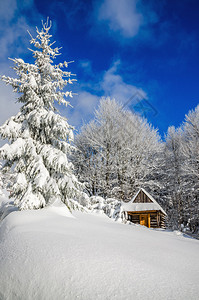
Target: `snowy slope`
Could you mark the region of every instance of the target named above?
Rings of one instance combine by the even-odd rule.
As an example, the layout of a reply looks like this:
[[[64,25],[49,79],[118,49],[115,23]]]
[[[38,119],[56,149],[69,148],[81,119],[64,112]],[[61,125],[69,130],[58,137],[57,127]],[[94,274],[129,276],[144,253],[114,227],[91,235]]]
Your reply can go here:
[[[75,217],[71,217],[65,206],[32,211],[11,212],[1,223],[0,232],[1,236],[0,257],[0,300],[13,300],[17,299],[24,300],[34,299],[38,300],[73,299],[91,300],[96,299],[135,299],[185,299],[194,300],[198,299],[199,289],[199,241],[181,236],[171,232],[158,231],[139,226],[118,224],[104,215],[98,215],[75,212]]]

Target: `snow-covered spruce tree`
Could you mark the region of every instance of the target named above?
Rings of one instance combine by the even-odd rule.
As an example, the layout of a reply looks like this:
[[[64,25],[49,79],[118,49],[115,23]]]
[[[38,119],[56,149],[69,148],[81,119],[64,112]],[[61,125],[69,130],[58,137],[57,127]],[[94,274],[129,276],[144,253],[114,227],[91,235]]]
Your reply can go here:
[[[31,50],[35,60],[34,64],[25,63],[22,59],[12,59],[15,64],[14,69],[18,77],[14,78],[3,76],[2,80],[13,87],[14,92],[19,93],[18,102],[23,103],[19,113],[8,120],[0,127],[0,133],[3,139],[8,139],[11,144],[5,144],[0,150],[0,158],[5,161],[4,168],[8,170],[11,169],[17,174],[16,179],[10,188],[11,190],[11,197],[15,197],[15,203],[21,210],[42,208],[47,204],[53,203],[57,199],[61,199],[70,209],[71,203],[69,199],[78,194],[80,184],[72,172],[72,165],[68,160],[67,155],[71,149],[70,143],[73,139],[73,128],[69,125],[64,117],[60,116],[54,105],[57,102],[66,106],[70,103],[65,100],[67,96],[72,97],[71,91],[64,91],[64,87],[68,84],[72,84],[71,73],[61,69],[68,66],[67,62],[57,64],[53,64],[53,60],[59,55],[59,48],[52,48],[53,43],[50,42],[51,35],[49,33],[51,26],[47,21],[40,30],[36,29],[37,34],[36,38],[31,37],[30,43],[35,47]]]

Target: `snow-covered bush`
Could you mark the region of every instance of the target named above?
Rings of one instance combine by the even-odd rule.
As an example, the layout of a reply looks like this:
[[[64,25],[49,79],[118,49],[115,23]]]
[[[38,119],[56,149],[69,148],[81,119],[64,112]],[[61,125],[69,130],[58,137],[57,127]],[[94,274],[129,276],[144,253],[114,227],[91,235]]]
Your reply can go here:
[[[92,196],[90,197],[91,205],[100,204],[98,203],[103,203],[105,200],[103,197],[99,196]]]
[[[91,203],[90,208],[91,210],[97,213],[99,213],[103,214],[104,212],[105,199],[99,196],[91,196],[90,199],[90,205]]]
[[[69,125],[64,117],[60,116],[55,106],[55,102],[68,106],[69,104],[65,97],[72,97],[72,92],[64,89],[66,85],[72,84],[74,79],[71,79],[71,72],[61,70],[65,67],[68,67],[68,62],[53,64],[53,60],[59,55],[59,48],[52,48],[51,36],[49,33],[51,22],[49,26],[48,19],[40,32],[37,28],[37,35],[34,39],[31,35],[30,43],[35,47],[31,50],[35,60],[34,64],[27,63],[18,58],[12,59],[17,78],[3,76],[2,80],[13,87],[14,92],[19,93],[18,101],[22,104],[20,111],[17,115],[10,118],[0,127],[0,134],[3,139],[8,139],[10,143],[5,144],[0,150],[0,159],[5,160],[4,169],[13,170],[16,174],[16,179],[11,185],[11,196],[15,198],[15,203],[21,210],[26,209],[36,209],[41,208],[59,199],[65,203],[69,208],[71,203],[69,199],[78,195],[80,187],[79,183],[72,171],[73,167],[67,156],[72,149],[71,144],[73,140],[73,128]]]
[[[121,201],[117,200],[118,199],[110,198],[104,199],[103,197],[99,196],[91,196],[89,200],[90,200],[89,207],[87,207],[90,211],[95,212],[101,214],[105,213],[108,217],[120,222],[121,222],[124,220],[122,212],[123,212],[122,206],[121,205]]]
[[[123,220],[123,216],[122,214],[123,210],[121,205],[121,201],[118,200],[113,198],[107,198],[106,201],[106,207],[105,205],[104,209],[106,213],[109,217],[114,219],[118,221],[122,221]]]
[[[86,208],[90,209],[91,204],[89,196],[85,193],[82,193],[78,199],[78,202],[84,207],[88,207]]]

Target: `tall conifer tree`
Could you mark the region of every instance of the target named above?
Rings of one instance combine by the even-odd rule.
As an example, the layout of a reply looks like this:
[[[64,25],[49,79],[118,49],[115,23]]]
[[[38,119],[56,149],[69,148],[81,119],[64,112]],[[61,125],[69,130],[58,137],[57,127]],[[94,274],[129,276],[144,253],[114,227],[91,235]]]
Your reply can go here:
[[[80,185],[72,172],[72,165],[68,159],[68,154],[72,148],[70,144],[73,139],[73,128],[68,124],[66,119],[59,114],[55,107],[55,103],[67,105],[66,97],[72,97],[72,92],[64,89],[66,85],[72,84],[71,73],[62,69],[69,66],[67,62],[54,64],[54,60],[59,54],[59,47],[52,48],[53,44],[50,40],[52,36],[49,33],[51,26],[47,20],[40,31],[36,29],[37,34],[35,39],[31,36],[30,43],[35,47],[31,50],[35,60],[34,64],[27,63],[18,58],[12,59],[15,65],[14,69],[17,75],[17,78],[3,76],[2,80],[13,87],[14,92],[19,94],[18,102],[22,103],[20,111],[16,116],[13,116],[0,127],[0,133],[3,139],[7,139],[11,142],[6,144],[0,149],[0,158],[5,160],[4,169],[12,169],[16,174],[16,179],[11,188],[11,196],[15,198],[15,203],[21,210],[26,209],[36,209],[44,207],[46,204],[51,203],[56,199],[60,199],[70,207],[70,198],[78,194]]]

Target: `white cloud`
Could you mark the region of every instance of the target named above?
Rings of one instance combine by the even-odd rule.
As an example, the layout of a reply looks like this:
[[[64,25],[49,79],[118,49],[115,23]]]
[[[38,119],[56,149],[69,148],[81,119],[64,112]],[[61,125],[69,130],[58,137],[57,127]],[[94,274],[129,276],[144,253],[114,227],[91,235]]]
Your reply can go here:
[[[2,82],[0,82],[0,125],[1,125],[9,118],[13,115],[16,115],[19,111],[20,104],[16,103],[16,95],[12,92],[12,88],[7,86]],[[4,142],[0,140],[0,148],[4,143]]]
[[[6,23],[10,21],[14,16],[14,14],[17,8],[17,4],[16,0],[7,0],[5,1],[0,1],[0,22],[3,23],[4,21],[5,25],[7,25]]]
[[[40,16],[35,8],[33,0],[26,0],[22,2],[15,0],[7,0],[5,1],[0,1],[0,43],[1,47],[0,52],[0,76],[4,75],[16,77],[16,75],[10,67],[14,65],[8,60],[8,56],[9,57],[13,58],[22,56],[28,52],[27,48],[29,45],[29,36],[27,30],[31,31],[36,30],[29,23],[28,19],[25,16],[22,12],[24,8],[30,10],[30,14],[33,19],[37,15],[40,20]],[[16,114],[19,110],[20,105],[15,103],[17,96],[12,92],[12,88],[4,83],[0,81],[0,125],[6,121],[10,117]]]
[[[80,60],[79,62],[79,66],[80,66],[84,73],[84,75],[88,75],[91,76],[93,75],[92,64],[90,60]]]
[[[5,27],[4,33],[1,37],[0,39],[1,49],[0,54],[0,58],[2,61],[6,61],[9,57],[15,57],[19,56],[24,53],[24,49],[26,49],[29,45],[29,40],[30,38],[27,32],[27,30],[31,31],[31,27],[27,24],[26,20],[24,17],[20,17],[16,22],[7,27]]]
[[[68,119],[69,123],[70,124],[74,126],[78,129],[81,125],[88,122],[88,120],[92,119],[93,117],[94,112],[99,102],[100,97],[96,95],[86,91],[81,90],[83,91],[80,91],[78,96],[75,96],[71,103],[74,107],[70,110],[70,114],[67,110],[69,110],[66,108],[65,114],[68,115]],[[62,115],[65,112],[63,111]]]
[[[16,115],[19,111],[20,104],[16,103],[17,99],[17,96],[13,91],[12,87],[5,84],[6,83],[0,80],[0,126],[9,118],[13,115]],[[6,74],[4,75],[13,77],[15,76],[15,72],[9,67],[8,63],[0,63],[1,74]]]
[[[104,95],[109,97],[114,98],[121,103],[124,104],[133,96],[138,92],[146,98],[147,97],[145,92],[141,89],[131,84],[126,83],[122,77],[122,76],[118,74],[118,68],[121,63],[119,59],[113,63],[113,64],[111,68],[104,73],[103,79],[101,82],[101,87],[104,92]]]
[[[33,28],[30,24],[30,19],[36,19],[40,21],[42,18],[38,12],[34,4],[34,0],[26,0],[22,1],[14,0],[7,0],[5,1],[0,1],[0,46],[1,44],[0,58],[1,62],[6,61],[8,57],[15,57],[20,55],[24,53],[24,49],[26,49],[29,45],[29,40],[30,38],[27,32],[27,30],[31,31],[35,31],[35,27]],[[27,11],[25,15],[23,11],[25,9]]]
[[[77,129],[83,124],[89,122],[94,116],[94,112],[98,105],[101,97],[97,93],[101,95],[107,97],[114,98],[121,104],[129,106],[136,105],[138,100],[136,97],[128,101],[132,96],[136,95],[137,92],[145,98],[147,98],[146,93],[142,89],[135,86],[131,84],[126,83],[123,78],[119,73],[118,69],[121,63],[119,59],[113,63],[113,64],[108,70],[104,72],[101,78],[102,79],[98,78],[98,82],[94,82],[94,81],[83,83],[81,89],[71,102],[73,108],[69,111],[67,107],[63,112],[64,114],[68,115],[68,119],[70,124],[74,125]],[[88,87],[89,91],[85,91]],[[91,86],[94,88],[91,91]]]
[[[98,20],[101,21],[105,22],[108,26],[110,31],[113,31],[118,32],[123,36],[129,38],[131,38],[135,36],[138,32],[143,20],[142,14],[139,13],[136,8],[137,0],[124,0],[120,1],[116,0],[104,0],[100,7],[98,9]]]
[[[16,95],[12,92],[12,88],[7,86],[2,82],[0,82],[0,88],[1,92],[0,99],[0,124],[4,123],[9,117],[18,113],[20,105],[16,103]]]

